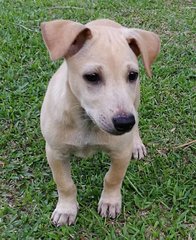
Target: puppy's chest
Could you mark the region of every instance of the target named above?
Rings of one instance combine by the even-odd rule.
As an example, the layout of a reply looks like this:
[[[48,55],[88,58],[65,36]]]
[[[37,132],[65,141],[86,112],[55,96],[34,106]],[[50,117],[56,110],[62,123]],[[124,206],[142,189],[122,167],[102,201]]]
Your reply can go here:
[[[66,147],[69,152],[79,157],[85,157],[89,156],[93,154],[99,150],[105,150],[106,146],[107,146],[107,142],[104,138],[99,136],[100,135],[94,132],[72,132],[69,136],[69,138],[66,138]]]
[[[91,156],[95,153],[100,149],[99,146],[95,146],[88,145],[80,147],[72,146],[70,149],[71,153],[72,153],[78,157],[84,158],[82,157],[87,157]]]

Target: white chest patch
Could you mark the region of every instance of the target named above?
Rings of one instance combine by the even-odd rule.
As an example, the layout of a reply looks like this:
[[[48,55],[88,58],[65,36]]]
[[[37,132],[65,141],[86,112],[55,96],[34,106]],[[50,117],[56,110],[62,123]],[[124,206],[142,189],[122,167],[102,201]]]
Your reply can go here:
[[[104,139],[103,137],[103,133],[91,131],[83,132],[85,131],[79,132],[81,131],[73,131],[70,135],[69,133],[69,138],[66,138],[65,144],[68,149],[69,152],[79,157],[87,157],[95,153],[99,150],[106,150],[106,146],[108,145],[108,138]],[[101,133],[102,137],[100,135]]]

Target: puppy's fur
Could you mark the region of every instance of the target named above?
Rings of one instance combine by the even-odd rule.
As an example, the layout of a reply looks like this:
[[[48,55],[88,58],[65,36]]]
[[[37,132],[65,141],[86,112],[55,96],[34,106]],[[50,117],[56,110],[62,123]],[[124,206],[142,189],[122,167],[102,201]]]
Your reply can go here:
[[[44,100],[41,112],[41,129],[46,142],[46,154],[58,191],[58,203],[52,215],[52,220],[55,225],[73,224],[77,214],[78,206],[76,198],[76,187],[71,177],[70,168],[70,154],[76,154],[80,156],[85,156],[101,149],[107,152],[111,159],[111,166],[104,179],[104,186],[98,206],[98,210],[101,216],[114,218],[121,212],[121,185],[131,157],[142,159],[146,154],[146,150],[139,136],[137,111],[139,103],[140,93],[137,56],[141,55],[147,74],[151,77],[151,65],[159,52],[160,46],[159,37],[154,33],[138,29],[132,29],[126,28],[115,22],[108,20],[95,20],[85,25],[67,20],[57,20],[49,22],[45,22],[41,24],[42,35],[52,60],[64,58],[63,63],[50,81]]]

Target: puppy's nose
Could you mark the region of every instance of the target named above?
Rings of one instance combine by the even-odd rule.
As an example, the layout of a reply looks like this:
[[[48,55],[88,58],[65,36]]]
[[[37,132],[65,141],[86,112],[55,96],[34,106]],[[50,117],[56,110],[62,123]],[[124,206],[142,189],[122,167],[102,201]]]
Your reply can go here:
[[[133,114],[128,114],[130,115],[118,115],[112,119],[115,129],[120,132],[123,133],[127,132],[131,130],[135,123],[135,118]]]

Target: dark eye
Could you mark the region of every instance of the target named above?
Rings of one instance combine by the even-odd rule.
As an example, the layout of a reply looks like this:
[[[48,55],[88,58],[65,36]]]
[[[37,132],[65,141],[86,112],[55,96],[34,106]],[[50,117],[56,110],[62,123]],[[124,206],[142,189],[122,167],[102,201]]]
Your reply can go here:
[[[137,80],[138,76],[138,72],[132,71],[130,71],[128,75],[128,78],[129,82],[135,82],[133,81]]]
[[[90,73],[88,74],[84,74],[83,77],[86,81],[90,83],[95,84],[99,83],[101,80],[101,78],[99,74],[97,73]]]

